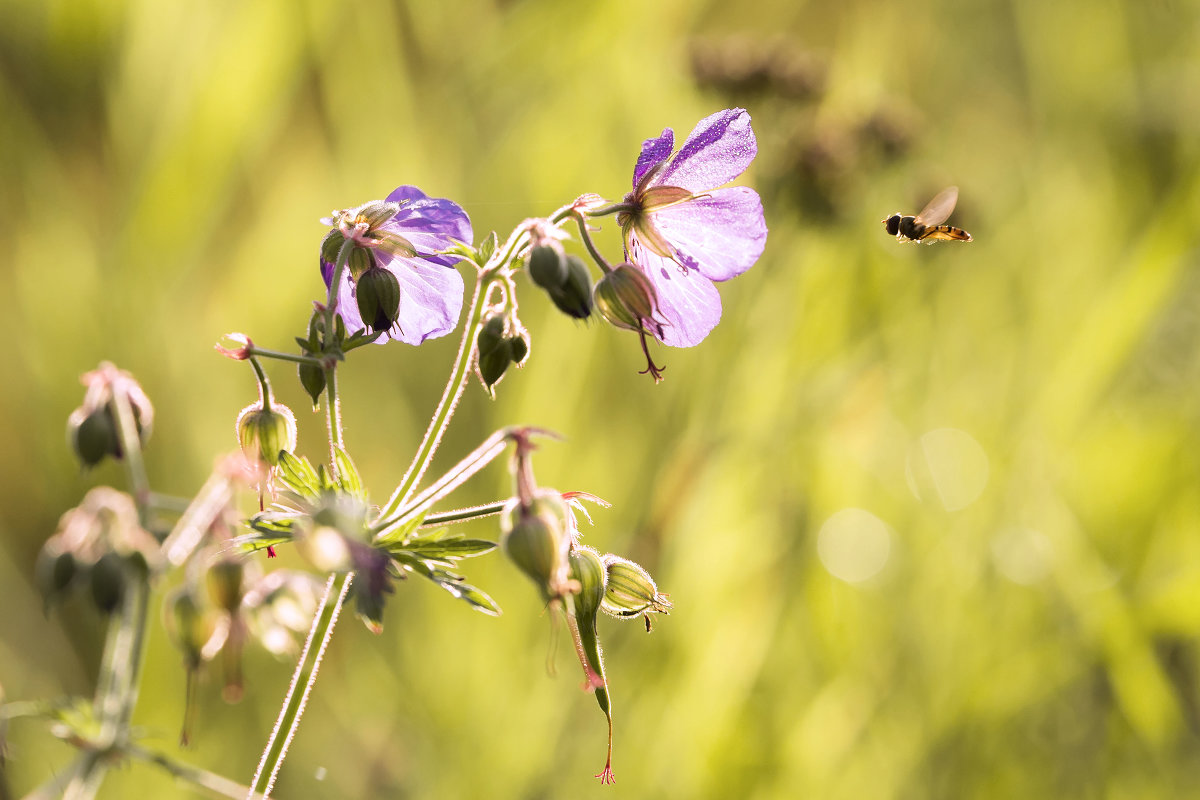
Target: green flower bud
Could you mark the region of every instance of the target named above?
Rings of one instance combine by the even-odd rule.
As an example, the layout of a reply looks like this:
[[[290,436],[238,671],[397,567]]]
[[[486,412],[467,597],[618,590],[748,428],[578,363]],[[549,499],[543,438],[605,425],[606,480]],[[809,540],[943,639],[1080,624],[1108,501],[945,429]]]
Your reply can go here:
[[[240,446],[247,458],[260,461],[272,467],[279,463],[279,455],[281,451],[293,451],[296,446],[296,425],[294,415],[287,407],[277,402],[272,403],[270,409],[265,409],[260,400],[243,409],[236,422],[236,430]]]
[[[603,558],[607,576],[606,590],[602,607],[605,612],[615,617],[628,618],[649,612],[668,613],[671,608],[669,600],[658,592],[657,585],[649,573],[641,566],[627,559],[607,553]]]
[[[356,301],[363,323],[376,332],[389,330],[398,319],[401,294],[397,277],[390,271],[373,265],[359,277],[356,284]]]
[[[117,431],[110,408],[106,405],[87,413],[81,408],[72,413],[68,420],[68,434],[70,445],[85,467],[95,466],[107,456],[117,456],[121,451]]]
[[[501,514],[501,547],[510,560],[537,585],[544,599],[548,600],[562,595],[567,586],[568,558],[571,542],[567,524],[567,507],[560,494],[552,490],[538,490],[528,505],[523,505],[518,498],[513,498],[505,507]]]
[[[232,614],[239,610],[244,592],[243,582],[245,570],[245,563],[234,556],[216,561],[208,570],[206,576],[206,583],[210,599],[218,607]]]
[[[573,255],[567,255],[565,259],[567,274],[565,282],[557,288],[547,290],[554,304],[564,313],[576,319],[586,319],[591,315],[592,306],[591,275],[582,259]]]
[[[545,290],[550,291],[558,290],[567,282],[568,270],[566,259],[559,244],[540,244],[531,248],[528,259],[528,269],[530,278],[534,284]]]
[[[68,439],[70,445],[85,467],[93,467],[109,455],[120,460],[123,456],[123,449],[114,416],[111,404],[107,402],[89,411],[86,406],[77,409],[68,417]],[[149,428],[142,423],[142,414],[140,406],[131,402],[131,408],[140,441],[144,444],[149,439]]]
[[[39,553],[35,566],[35,581],[43,597],[46,609],[63,593],[69,589],[79,571],[77,561],[73,553],[61,549],[56,536],[47,541]]]
[[[503,376],[513,359],[511,346],[508,339],[501,341],[499,345],[485,354],[481,352],[479,356],[478,368],[480,377],[485,386],[490,390]]]
[[[113,612],[121,602],[125,589],[125,567],[124,560],[119,554],[110,551],[101,556],[90,568],[88,575],[93,602],[99,610],[107,614]]]
[[[521,366],[528,356],[529,352],[528,334],[523,331],[522,332],[509,338],[507,341],[510,349],[513,363]]]
[[[298,375],[303,388],[312,400],[314,411],[319,407],[319,401],[326,387],[326,379],[325,370],[317,364],[305,362],[298,365]]]
[[[602,317],[615,327],[638,331],[642,329],[644,321],[650,319],[656,307],[656,291],[647,276],[631,264],[625,263],[603,276],[594,289],[596,307]]]
[[[503,376],[509,365],[514,359],[509,337],[505,337],[505,322],[503,314],[493,314],[486,319],[481,327],[476,341],[477,349],[477,369],[481,381],[489,391]]]

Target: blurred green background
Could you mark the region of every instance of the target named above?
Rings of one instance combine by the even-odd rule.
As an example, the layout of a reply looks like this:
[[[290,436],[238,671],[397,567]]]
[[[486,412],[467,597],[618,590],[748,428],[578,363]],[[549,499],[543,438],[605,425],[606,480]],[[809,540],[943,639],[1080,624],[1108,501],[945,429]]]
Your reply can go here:
[[[1178,0],[905,2],[513,2],[0,0],[0,287],[5,386],[0,398],[0,681],[10,700],[92,693],[103,622],[81,599],[45,617],[30,578],[37,548],[91,485],[124,482],[112,464],[82,475],[64,445],[64,420],[83,395],[76,376],[106,359],[136,373],[158,409],[148,460],[156,490],[188,496],[234,443],[233,418],[255,395],[251,371],[212,352],[221,333],[245,330],[261,345],[288,348],[321,291],[315,263],[321,216],[410,183],[464,205],[480,235],[550,211],[585,191],[621,198],[642,140],[673,126],[680,142],[698,118],[731,105],[750,109],[761,152],[746,180],[762,194],[771,235],[759,265],[723,288],[725,320],[699,348],[655,351],[669,368],[660,387],[643,375],[635,336],[602,325],[576,326],[527,288],[520,309],[534,339],[530,364],[503,382],[495,403],[471,385],[437,462],[447,466],[502,424],[536,422],[568,437],[541,450],[535,466],[543,483],[608,498],[586,542],[645,563],[677,606],[647,637],[638,623],[604,625],[616,723],[615,788],[599,787],[605,723],[560,635],[555,678],[545,671],[551,628],[529,585],[497,556],[468,563],[467,574],[502,604],[505,616],[487,619],[417,581],[399,587],[377,637],[347,616],[340,625],[277,790],[280,797],[745,798],[1200,797],[1200,402],[1200,4]],[[195,746],[175,748],[185,692],[180,658],[155,623],[137,718],[153,746],[248,783],[292,668],[251,647],[246,700],[225,706],[215,670],[202,686]],[[451,336],[416,349],[399,344],[357,351],[342,372],[348,444],[378,500],[398,482],[438,396],[457,343]],[[971,245],[899,246],[878,225],[892,211],[912,213],[948,183],[962,187],[954,222],[975,234]],[[18,796],[49,778],[72,753],[32,721],[11,727],[7,779]],[[196,796],[164,773],[137,763],[110,774],[102,798]],[[271,366],[279,394],[302,417],[301,450],[320,460],[324,440],[289,367]],[[503,497],[509,480],[499,464],[464,489],[463,503]],[[491,521],[464,531],[494,537]]]

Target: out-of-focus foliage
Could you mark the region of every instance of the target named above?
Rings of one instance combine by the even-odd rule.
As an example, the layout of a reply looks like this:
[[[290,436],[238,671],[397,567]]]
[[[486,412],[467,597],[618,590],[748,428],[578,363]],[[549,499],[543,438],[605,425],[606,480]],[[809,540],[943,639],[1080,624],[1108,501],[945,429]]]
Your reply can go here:
[[[218,453],[236,448],[232,421],[256,392],[251,372],[211,351],[219,334],[242,329],[264,346],[288,347],[320,295],[318,217],[410,183],[463,204],[480,236],[593,191],[617,200],[627,190],[641,140],[734,104],[751,110],[761,149],[749,179],[762,193],[771,232],[764,257],[750,273],[723,287],[725,320],[698,349],[658,352],[667,381],[652,385],[629,332],[574,324],[529,289],[520,310],[533,335],[529,363],[502,383],[495,402],[472,386],[443,448],[446,465],[503,423],[539,423],[568,437],[538,452],[540,480],[610,499],[585,541],[644,563],[676,606],[648,638],[636,623],[603,627],[616,728],[615,790],[596,785],[606,729],[559,631],[556,678],[544,666],[553,637],[533,591],[498,557],[476,560],[467,573],[506,609],[498,620],[475,614],[427,585],[400,585],[377,638],[348,621],[339,628],[278,789],[286,797],[1174,798],[1193,791],[1200,754],[1200,86],[1200,5],[1177,0],[924,2],[511,2],[4,0],[0,4],[0,293],[6,358],[0,410],[0,681],[9,700],[91,693],[102,622],[80,602],[44,619],[32,582],[35,551],[92,484],[122,481],[112,464],[80,476],[64,442],[64,419],[82,395],[76,377],[106,358],[137,375],[158,409],[148,464],[161,493],[194,493]],[[416,349],[397,344],[355,352],[342,377],[348,448],[378,494],[397,483],[434,405],[456,344],[448,338]],[[203,686],[190,761],[247,782],[284,693],[291,665],[251,650],[243,703],[223,705],[218,675]],[[172,750],[183,708],[184,669],[156,625],[136,721]],[[912,212],[950,183],[962,190],[952,222],[974,233],[971,245],[899,246],[878,222],[893,211]],[[7,776],[18,794],[42,782],[70,753],[35,723],[13,722]],[[101,797],[193,797],[164,774],[140,765],[112,773]],[[271,366],[281,400],[299,410],[309,404],[292,370]],[[467,489],[478,503],[502,497],[508,482],[499,466]],[[300,451],[322,457],[321,418],[300,420]]]

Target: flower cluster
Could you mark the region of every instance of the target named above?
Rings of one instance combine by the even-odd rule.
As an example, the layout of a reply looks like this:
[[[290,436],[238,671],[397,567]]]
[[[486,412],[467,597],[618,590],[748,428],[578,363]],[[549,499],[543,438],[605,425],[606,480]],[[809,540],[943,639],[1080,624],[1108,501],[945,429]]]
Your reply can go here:
[[[229,334],[216,350],[252,367],[259,392],[234,423],[240,452],[223,458],[193,500],[185,504],[151,491],[142,455],[154,417],[153,407],[133,377],[108,363],[84,376],[86,399],[69,419],[69,441],[85,468],[110,457],[124,462],[131,490],[93,489],[41,551],[37,572],[49,606],[84,584],[111,624],[96,699],[72,718],[56,717],[64,738],[87,751],[64,789],[67,796],[89,796],[117,756],[139,757],[132,726],[151,587],[173,568],[183,573],[166,594],[164,615],[172,639],[183,655],[188,685],[183,740],[189,736],[195,674],[221,656],[229,702],[242,695],[241,653],[254,638],[276,653],[289,652],[299,631],[309,629],[292,684],[248,795],[269,796],[342,607],[352,605],[371,631],[382,632],[386,602],[410,576],[428,582],[486,615],[501,613],[495,602],[457,571],[464,560],[499,549],[536,587],[540,600],[568,626],[586,681],[608,721],[608,758],[599,779],[612,783],[612,701],[597,621],[604,615],[646,621],[673,608],[647,569],[622,556],[584,544],[577,519],[587,503],[608,504],[585,492],[563,492],[537,484],[533,471],[534,440],[551,433],[531,427],[503,427],[434,480],[421,484],[472,374],[491,396],[510,367],[522,368],[532,359],[532,335],[519,318],[520,273],[572,320],[601,319],[638,334],[651,376],[662,379],[647,343],[689,348],[701,342],[721,320],[721,301],[715,285],[748,271],[762,254],[767,234],[760,197],[746,186],[725,186],[747,170],[758,150],[747,111],[732,108],[702,119],[676,153],[671,128],[644,142],[633,172],[633,188],[618,203],[587,193],[547,217],[523,220],[503,243],[494,232],[476,245],[469,216],[458,204],[403,185],[383,199],[331,214],[318,255],[325,291],[293,353],[264,349],[246,334]],[[368,489],[344,443],[337,370],[355,348],[395,340],[415,346],[461,327],[466,274],[475,282],[449,381],[404,477],[383,502]],[[287,361],[317,409],[324,397],[329,459],[319,464],[298,453],[296,416],[273,395],[266,361]],[[440,504],[511,447],[512,495],[481,506],[446,509]],[[293,545],[309,572],[265,571],[249,554]],[[623,235],[621,258],[608,260],[591,240],[592,223],[613,215]],[[450,524],[498,515],[499,543],[451,533]],[[257,512],[246,518],[238,511],[248,487],[257,487]],[[568,252],[568,222],[577,225],[582,254]],[[199,772],[179,766],[171,771],[185,777]]]

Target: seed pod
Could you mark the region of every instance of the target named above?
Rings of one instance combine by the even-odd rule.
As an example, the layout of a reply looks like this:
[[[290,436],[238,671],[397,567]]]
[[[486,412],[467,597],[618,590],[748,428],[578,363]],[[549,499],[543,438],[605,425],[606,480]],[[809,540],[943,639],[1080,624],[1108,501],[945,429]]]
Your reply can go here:
[[[660,594],[652,577],[644,568],[632,561],[612,554],[605,554],[603,560],[608,575],[602,609],[612,616],[623,618],[631,618],[643,613],[653,612],[666,613],[670,611],[671,605],[664,595]]]
[[[518,498],[513,498],[501,513],[501,547],[510,560],[537,585],[545,601],[560,596],[566,587],[568,568],[567,556],[572,542],[566,524],[567,506],[558,492],[543,489],[538,491],[526,507]]]
[[[605,594],[606,570],[600,555],[591,547],[577,546],[571,551],[569,558],[571,578],[579,584],[579,592],[573,596],[572,633],[589,688],[593,689],[599,706],[606,716],[608,723],[608,758],[604,770],[598,775],[604,783],[611,783],[613,779],[611,767],[613,729],[612,725],[611,702],[604,670],[603,655],[596,625],[598,614]]]
[[[270,409],[264,408],[260,400],[243,409],[236,422],[236,430],[240,446],[247,458],[258,460],[272,467],[278,465],[280,451],[293,451],[296,446],[296,425],[294,415],[287,407],[277,402],[272,403]]]
[[[627,263],[618,266],[599,280],[594,288],[594,296],[597,309],[602,317],[615,327],[639,331],[646,320],[650,319],[656,307],[656,292],[644,272]]]

